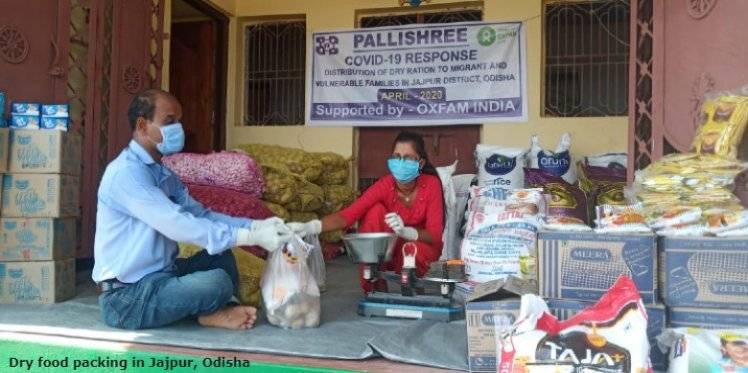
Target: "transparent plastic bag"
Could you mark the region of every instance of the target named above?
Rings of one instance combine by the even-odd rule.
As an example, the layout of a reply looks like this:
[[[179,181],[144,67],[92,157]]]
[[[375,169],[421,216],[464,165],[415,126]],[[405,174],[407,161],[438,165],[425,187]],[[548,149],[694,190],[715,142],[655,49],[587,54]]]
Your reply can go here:
[[[261,282],[262,293],[266,314],[269,322],[274,325],[289,329],[298,329],[318,326],[320,322],[321,309],[319,288],[307,264],[310,247],[299,236],[294,236],[294,238],[280,250],[273,252],[268,260],[266,270]]]
[[[309,235],[304,238],[304,242],[311,246],[307,260],[307,264],[319,288],[320,292],[326,292],[326,268],[319,237],[316,235]]]

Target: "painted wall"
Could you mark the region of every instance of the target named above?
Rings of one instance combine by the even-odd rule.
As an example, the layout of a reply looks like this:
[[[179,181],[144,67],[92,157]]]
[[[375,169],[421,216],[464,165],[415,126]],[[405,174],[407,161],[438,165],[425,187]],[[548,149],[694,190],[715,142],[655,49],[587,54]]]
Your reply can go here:
[[[349,127],[335,128],[314,128],[306,126],[274,127],[262,127],[242,126],[237,102],[242,84],[240,47],[241,39],[241,25],[244,21],[286,15],[305,16],[308,31],[355,28],[356,11],[373,9],[400,8],[396,0],[211,0],[215,4],[221,6],[226,13],[235,15],[231,20],[227,115],[227,147],[248,142],[271,143],[302,148],[315,151],[334,151],[347,156],[355,154],[355,130]],[[527,30],[529,117],[527,123],[484,123],[481,142],[487,143],[527,147],[531,134],[540,134],[543,145],[549,148],[554,148],[560,134],[568,131],[573,135],[573,152],[577,155],[583,155],[614,151],[627,151],[628,121],[626,117],[580,118],[553,118],[541,116],[542,70],[541,60],[542,56],[542,0],[489,0],[483,2],[484,21],[526,21]],[[461,2],[441,0],[432,0],[431,5],[453,5]]]

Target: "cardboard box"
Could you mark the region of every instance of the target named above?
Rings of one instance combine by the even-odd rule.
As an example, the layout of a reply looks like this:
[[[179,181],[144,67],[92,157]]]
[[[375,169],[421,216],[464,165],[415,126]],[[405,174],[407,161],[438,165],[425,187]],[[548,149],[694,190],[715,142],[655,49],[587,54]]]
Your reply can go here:
[[[75,259],[68,259],[61,261],[26,262],[0,262],[0,303],[44,304],[61,302],[71,298],[75,295]]]
[[[71,175],[79,175],[81,168],[81,154],[82,148],[80,135],[72,132],[58,131],[15,130],[10,133],[10,149],[9,172],[14,173],[55,173]]]
[[[10,128],[17,129],[39,129],[41,117],[37,115],[17,114],[12,114],[11,119]]]
[[[672,328],[683,327],[692,327],[706,329],[713,329],[748,328],[748,311],[721,309],[709,309],[672,307],[668,309],[669,320],[668,327]]]
[[[74,217],[79,215],[79,181],[77,177],[73,176],[54,174],[7,174],[3,176],[2,217]]]
[[[630,276],[635,283],[645,304],[654,304],[657,300],[657,273],[656,236],[648,234],[599,234],[591,232],[540,232],[538,243],[538,274],[540,295],[549,298],[589,301],[597,301],[614,283],[622,275]]]
[[[748,238],[664,238],[660,241],[661,257],[661,281],[662,295],[665,304],[671,307],[686,307],[748,310]]]
[[[77,228],[75,218],[52,219],[48,218],[1,218],[0,223],[0,261],[43,261],[69,259],[75,257],[76,240],[77,236],[76,232]]]
[[[510,326],[514,323],[519,312],[520,304],[520,294],[535,293],[536,287],[534,283],[509,276],[506,280],[497,280],[485,283],[477,284],[473,287],[472,295],[468,296],[465,311],[467,330],[469,368],[471,372],[496,372],[496,329]]]
[[[8,171],[9,155],[9,144],[10,130],[7,128],[0,128],[0,173],[5,173]]]

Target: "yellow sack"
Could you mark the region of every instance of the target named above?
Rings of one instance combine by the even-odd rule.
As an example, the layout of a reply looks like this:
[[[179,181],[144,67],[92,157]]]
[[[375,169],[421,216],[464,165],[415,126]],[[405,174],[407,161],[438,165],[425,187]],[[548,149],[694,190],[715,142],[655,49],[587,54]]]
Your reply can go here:
[[[322,188],[324,192],[324,204],[317,212],[322,215],[328,215],[339,211],[351,204],[357,196],[357,192],[347,185],[323,185]]]
[[[284,221],[288,221],[291,215],[290,215],[289,211],[282,206],[278,204],[272,202],[266,201],[262,201],[265,206],[270,210],[271,210],[274,215],[284,220]]]
[[[290,172],[297,174],[310,181],[317,182],[323,172],[323,166],[321,162],[307,152],[300,149],[283,147],[275,145],[259,144],[246,144],[238,146],[240,149],[249,154],[257,161],[264,166],[271,163],[279,163],[287,167]]]
[[[748,121],[748,96],[730,95],[724,95],[705,101],[702,108],[703,123],[698,130],[694,139],[693,146],[697,154],[714,154],[733,159],[737,158],[738,147],[743,137]]]
[[[288,220],[290,222],[300,222],[305,223],[319,218],[319,217],[316,213],[312,212],[308,212],[290,211],[290,216]]]
[[[261,298],[260,281],[265,269],[265,261],[239,248],[233,248],[232,252],[235,258],[239,275],[238,292],[238,297],[241,304],[256,307],[261,307]],[[196,245],[181,243],[179,245],[179,258],[187,258],[193,256],[204,249]]]
[[[337,243],[342,242],[342,238],[344,234],[344,230],[337,230],[335,231],[325,232],[320,234],[319,237],[320,241],[327,243]]]
[[[284,207],[291,211],[310,212],[318,210],[323,206],[325,197],[323,189],[317,185],[307,182],[302,182],[297,187],[296,197],[290,200],[288,203],[284,204]]]
[[[323,165],[323,171],[318,180],[320,185],[343,185],[348,182],[349,172],[349,160],[340,155],[330,152],[310,153],[314,157]]]
[[[301,178],[286,171],[284,167],[273,165],[263,165],[262,167],[264,176],[266,181],[266,190],[262,199],[278,204],[283,205],[297,197],[297,189],[302,182]]]

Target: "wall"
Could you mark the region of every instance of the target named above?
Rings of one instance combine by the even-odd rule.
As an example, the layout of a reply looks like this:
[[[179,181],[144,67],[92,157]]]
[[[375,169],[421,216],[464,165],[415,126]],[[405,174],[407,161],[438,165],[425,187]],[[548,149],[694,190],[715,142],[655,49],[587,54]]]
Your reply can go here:
[[[309,150],[331,150],[347,156],[355,154],[355,130],[349,127],[331,128],[316,128],[304,126],[276,127],[260,127],[242,126],[237,101],[230,98],[240,97],[241,90],[240,31],[242,21],[265,17],[284,15],[305,15],[308,32],[316,31],[354,28],[357,10],[384,8],[399,8],[396,0],[335,0],[313,1],[295,0],[213,0],[214,4],[220,5],[226,12],[235,15],[231,20],[227,102],[227,148],[246,142],[272,143],[303,148]],[[626,117],[590,118],[547,118],[541,116],[542,70],[541,62],[542,54],[542,0],[488,0],[483,3],[485,21],[507,21],[526,20],[527,30],[529,119],[527,123],[484,123],[481,142],[526,147],[532,134],[540,134],[543,145],[549,148],[554,148],[560,134],[569,131],[573,137],[573,152],[578,155],[615,151],[627,151],[628,121]],[[437,5],[454,4],[459,2],[442,0],[433,0],[430,4]]]

